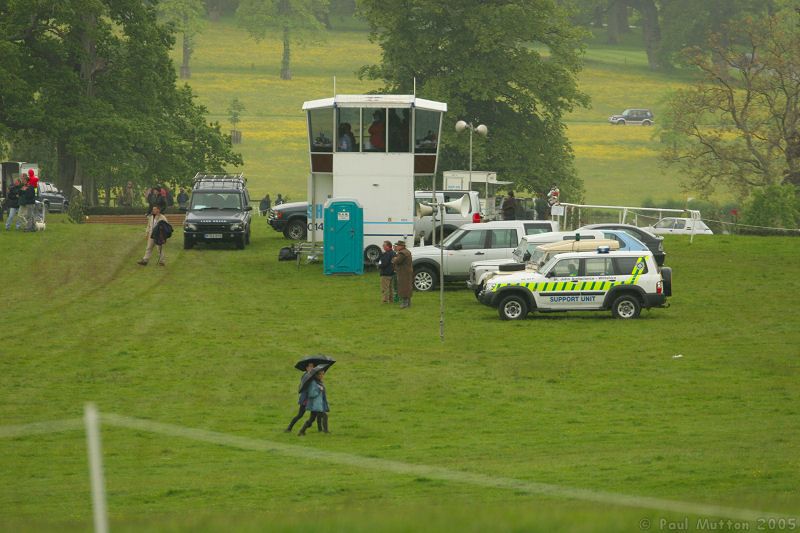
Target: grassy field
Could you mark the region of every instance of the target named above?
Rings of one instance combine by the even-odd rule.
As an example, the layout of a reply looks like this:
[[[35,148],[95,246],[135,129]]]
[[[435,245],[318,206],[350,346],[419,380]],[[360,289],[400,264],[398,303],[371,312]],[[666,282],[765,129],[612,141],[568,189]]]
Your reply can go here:
[[[212,119],[222,122],[224,130],[229,129],[226,109],[235,96],[247,106],[240,127],[244,136],[244,143],[238,147],[245,159],[244,169],[255,197],[281,192],[295,199],[305,199],[307,174],[309,169],[304,116],[301,108],[303,101],[332,96],[334,75],[337,93],[363,93],[378,88],[378,83],[359,81],[355,73],[361,66],[379,61],[379,49],[368,41],[366,31],[331,31],[324,42],[295,48],[293,52],[293,80],[279,80],[281,49],[277,38],[256,43],[229,20],[209,24],[198,38],[192,64],[193,76],[189,81],[201,102],[209,108]],[[587,52],[585,69],[580,76],[580,88],[592,97],[592,109],[577,110],[568,117],[569,135],[575,150],[578,173],[585,182],[586,201],[597,204],[638,205],[646,198],[657,200],[680,199],[697,194],[682,190],[678,173],[675,169],[663,170],[657,156],[661,146],[653,136],[653,128],[609,126],[607,117],[630,107],[647,107],[653,109],[658,120],[666,93],[686,82],[685,76],[658,74],[649,71],[644,50],[635,46],[608,47],[593,41]],[[445,116],[445,125],[456,122],[457,117]],[[723,191],[719,199],[729,199]]]
[[[495,310],[477,304],[469,290],[447,289],[446,342],[438,338],[438,294],[417,294],[409,311],[380,304],[376,273],[350,277],[323,277],[321,266],[277,261],[277,250],[287,242],[258,219],[249,249],[180,249],[180,233],[169,243],[167,268],[136,266],[144,245],[142,228],[68,224],[55,215],[44,234],[0,233],[0,248],[8,265],[0,330],[0,427],[81,417],[84,401],[95,401],[101,411],[297,447],[309,455],[245,449],[107,425],[103,429],[109,509],[113,530],[437,531],[441,530],[592,531],[639,531],[643,519],[654,529],[693,514],[627,508],[491,486],[365,468],[325,459],[335,452],[513,480],[796,515],[800,512],[800,388],[799,330],[793,295],[800,290],[795,266],[800,239],[728,236],[666,239],[667,263],[674,268],[675,295],[670,308],[650,311],[634,322],[614,321],[607,312],[538,316],[516,323],[499,322]],[[84,433],[68,432],[0,438],[0,530],[85,530],[92,524]],[[304,439],[282,432],[296,408],[294,360],[309,353],[329,353],[339,361],[328,375],[332,434],[312,432]]]

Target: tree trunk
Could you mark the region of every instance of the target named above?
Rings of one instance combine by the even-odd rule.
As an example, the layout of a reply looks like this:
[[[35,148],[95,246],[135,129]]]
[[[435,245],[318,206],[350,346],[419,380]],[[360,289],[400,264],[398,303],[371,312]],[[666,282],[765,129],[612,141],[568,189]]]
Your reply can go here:
[[[65,143],[61,141],[56,144],[57,159],[58,185],[65,193],[68,198],[72,197],[74,192],[73,185],[75,184],[76,160],[74,156],[67,151]]]
[[[627,0],[610,0],[607,13],[608,29],[607,36],[609,44],[619,44],[621,35],[629,31],[628,20],[628,4]]]
[[[661,39],[657,8],[655,4],[654,0],[639,0],[639,6],[642,22],[642,30],[649,66],[651,70],[658,70],[661,68],[660,55],[660,45]]]
[[[188,79],[191,77],[190,66],[190,58],[193,51],[191,40],[191,35],[185,30],[182,35],[182,64],[180,70],[180,75],[181,79]],[[183,19],[183,25],[184,29],[189,27],[189,19],[188,15],[184,14]]]
[[[281,68],[281,72],[280,77],[284,80],[291,80],[290,61],[290,33],[288,27],[284,27],[283,34],[283,54]]]

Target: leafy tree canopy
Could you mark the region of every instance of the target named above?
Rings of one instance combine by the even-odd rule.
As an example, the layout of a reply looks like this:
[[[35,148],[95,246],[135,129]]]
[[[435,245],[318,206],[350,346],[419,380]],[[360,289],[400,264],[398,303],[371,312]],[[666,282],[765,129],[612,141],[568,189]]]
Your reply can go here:
[[[504,180],[512,180],[522,189],[544,192],[557,182],[567,199],[580,199],[582,187],[574,171],[572,150],[565,133],[563,115],[575,107],[588,105],[589,98],[578,90],[576,77],[581,67],[582,41],[584,34],[569,23],[568,14],[552,0],[507,0],[500,2],[485,2],[478,0],[406,0],[399,2],[364,0],[359,7],[371,26],[371,38],[382,47],[382,63],[362,68],[360,76],[384,80],[386,93],[412,93],[415,78],[418,94],[448,103],[440,165],[441,170],[467,167],[468,135],[457,135],[452,126],[459,119],[487,125],[490,134],[485,142],[477,138],[474,142],[474,168],[498,171]]]
[[[199,170],[222,171],[225,165],[241,165],[241,156],[232,152],[229,139],[222,134],[218,124],[208,124],[205,119],[206,109],[196,104],[188,86],[176,87],[176,75],[168,53],[174,42],[170,28],[158,23],[154,4],[135,0],[43,0],[36,2],[21,0],[1,0],[0,6],[0,56],[0,72],[14,73],[0,84],[0,122],[20,136],[47,140],[56,156],[56,168],[44,168],[49,175],[57,174],[61,187],[69,191],[73,183],[80,183],[90,192],[100,186],[115,185],[131,180],[142,183],[186,181]]]
[[[669,100],[668,111],[662,122],[661,136],[667,147],[662,156],[668,163],[680,165],[684,170],[688,185],[709,195],[717,185],[726,184],[744,198],[759,189],[773,185],[790,184],[796,188],[800,185],[800,72],[800,16],[794,9],[786,9],[772,16],[747,17],[731,25],[723,38],[720,34],[712,34],[705,46],[686,50],[686,61],[702,73],[703,79],[691,88],[677,91]]]

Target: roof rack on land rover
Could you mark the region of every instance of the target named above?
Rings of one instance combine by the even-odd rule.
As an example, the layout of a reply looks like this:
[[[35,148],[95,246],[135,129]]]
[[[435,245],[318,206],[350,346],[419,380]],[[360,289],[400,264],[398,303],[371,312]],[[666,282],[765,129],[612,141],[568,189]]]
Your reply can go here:
[[[246,178],[244,178],[243,173],[233,174],[213,174],[197,173],[193,179],[193,188],[197,188],[199,184],[209,184],[213,187],[215,185],[223,186],[226,185],[232,185],[238,188],[243,188],[246,184]]]

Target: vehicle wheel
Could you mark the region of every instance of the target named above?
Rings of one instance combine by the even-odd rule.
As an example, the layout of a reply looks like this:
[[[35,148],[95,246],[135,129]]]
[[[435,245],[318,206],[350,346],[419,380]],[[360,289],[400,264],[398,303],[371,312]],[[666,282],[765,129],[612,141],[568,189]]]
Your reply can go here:
[[[413,281],[414,289],[421,292],[425,292],[433,290],[436,286],[436,273],[429,267],[420,267],[414,271],[414,277]]]
[[[49,202],[45,202],[43,203],[43,207],[45,214],[50,213],[50,206]]]
[[[650,126],[653,124],[650,121],[646,120],[642,122],[642,126]]]
[[[306,238],[307,234],[307,230],[306,226],[304,222],[299,220],[294,220],[289,222],[284,230],[284,235],[287,239],[294,240],[302,240]]]
[[[370,245],[365,249],[364,254],[364,258],[366,263],[371,264],[376,264],[379,259],[381,255],[381,250],[378,246],[374,245]]]
[[[498,308],[499,315],[502,320],[520,320],[526,318],[528,311],[528,305],[524,298],[517,294],[512,294],[501,299]]]
[[[240,235],[235,238],[235,242],[237,249],[241,250],[245,248],[245,237],[244,235]]]
[[[248,227],[246,232],[245,235],[245,244],[248,245],[250,244],[250,228]]]
[[[663,292],[666,297],[672,296],[672,271],[670,267],[662,267],[661,272],[663,283]]]
[[[639,316],[641,309],[641,305],[637,297],[626,293],[625,295],[619,296],[614,302],[612,306],[612,314],[614,318],[629,319],[636,318]]]
[[[184,249],[192,249],[195,243],[193,237],[188,235],[184,235]]]
[[[480,301],[480,295],[482,292],[484,288],[484,284],[480,284],[475,290],[474,288],[474,294],[477,300]]]
[[[626,122],[623,120],[618,120],[615,125],[622,126],[626,125]]]

